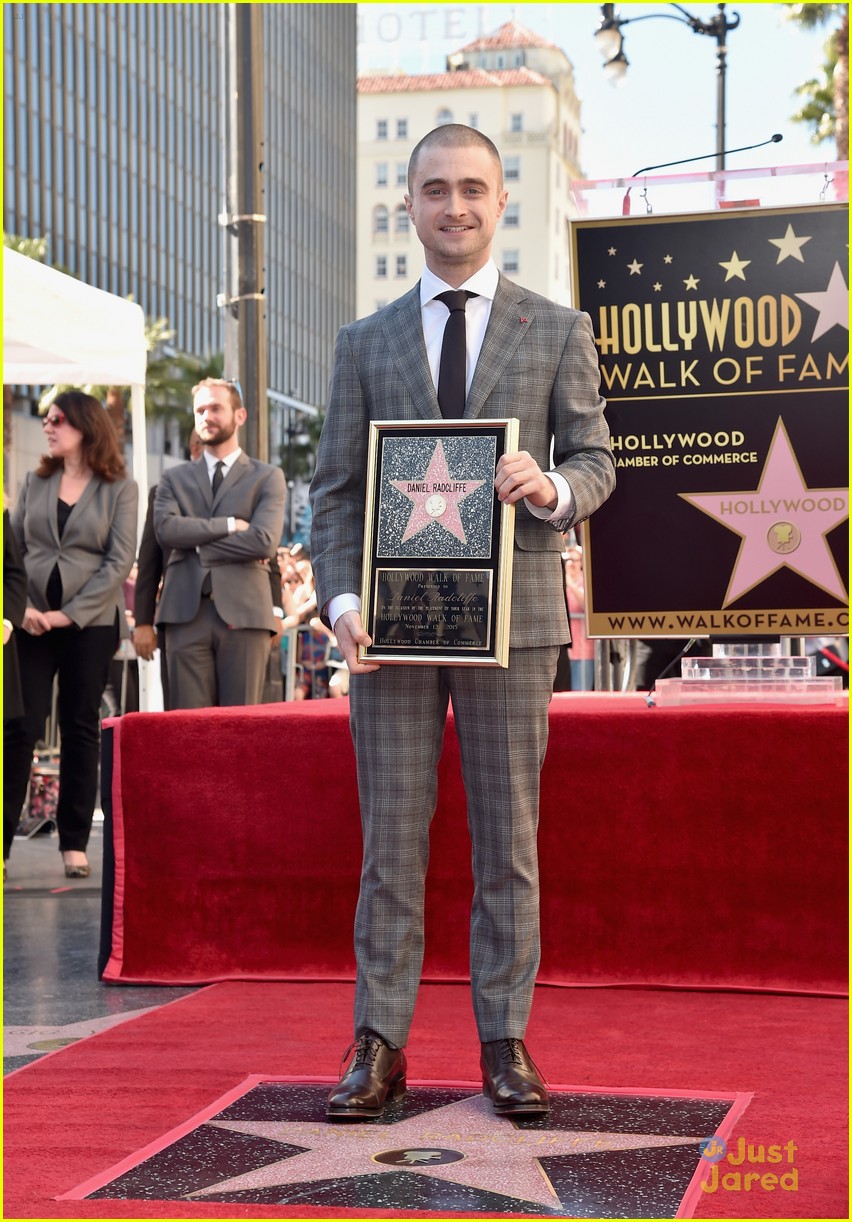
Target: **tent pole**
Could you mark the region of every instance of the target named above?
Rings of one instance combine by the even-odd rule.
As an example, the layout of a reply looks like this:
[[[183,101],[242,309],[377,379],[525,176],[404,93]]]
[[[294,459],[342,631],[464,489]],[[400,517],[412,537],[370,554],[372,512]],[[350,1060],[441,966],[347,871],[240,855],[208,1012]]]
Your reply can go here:
[[[137,531],[137,544],[141,538],[147,510],[148,490],[147,442],[144,399],[144,387],[140,384],[131,384],[131,432],[133,447],[132,472],[138,488]]]

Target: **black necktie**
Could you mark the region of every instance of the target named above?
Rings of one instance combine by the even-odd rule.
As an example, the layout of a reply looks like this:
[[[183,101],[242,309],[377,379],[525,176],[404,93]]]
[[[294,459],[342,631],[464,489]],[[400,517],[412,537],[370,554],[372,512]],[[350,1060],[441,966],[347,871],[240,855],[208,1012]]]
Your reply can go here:
[[[444,303],[450,311],[444,330],[439,368],[438,387],[438,399],[442,416],[446,418],[461,418],[464,413],[466,394],[466,334],[465,309],[468,298],[478,295],[466,290],[453,290],[438,294],[435,299]]]
[[[213,498],[215,499],[216,494],[224,479],[224,472],[225,464],[223,460],[218,460],[215,466],[212,479],[212,490]],[[210,596],[212,593],[212,577],[209,570],[205,573],[202,584],[201,590],[202,596]]]

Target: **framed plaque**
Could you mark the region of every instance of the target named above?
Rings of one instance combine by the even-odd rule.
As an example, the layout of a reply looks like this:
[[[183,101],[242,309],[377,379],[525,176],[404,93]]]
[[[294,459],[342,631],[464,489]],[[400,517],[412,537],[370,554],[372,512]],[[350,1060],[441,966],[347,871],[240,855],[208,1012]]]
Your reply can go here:
[[[517,451],[518,419],[373,422],[370,427],[362,582],[362,619],[373,643],[359,652],[363,660],[405,664],[508,666],[514,507],[500,502],[494,492],[495,469],[502,454]]]

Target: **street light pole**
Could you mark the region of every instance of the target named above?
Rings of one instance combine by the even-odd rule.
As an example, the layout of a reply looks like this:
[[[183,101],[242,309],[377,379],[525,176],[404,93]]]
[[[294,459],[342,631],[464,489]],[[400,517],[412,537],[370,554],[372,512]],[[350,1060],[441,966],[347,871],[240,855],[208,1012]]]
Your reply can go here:
[[[216,302],[225,309],[224,322],[225,377],[240,382],[246,414],[246,452],[265,462],[269,456],[267,325],[266,321],[264,234],[265,227],[263,50],[262,5],[222,4],[222,92],[226,205],[219,219],[225,236],[225,289]]]
[[[629,63],[624,52],[624,37],[621,33],[622,27],[632,22],[658,18],[674,20],[688,27],[695,33],[715,37],[717,45],[716,169],[723,171],[725,167],[726,87],[727,57],[727,32],[737,27],[741,20],[736,12],[731,20],[726,16],[726,3],[718,3],[718,12],[709,21],[703,21],[691,14],[679,4],[670,4],[682,16],[666,13],[656,13],[624,18],[616,14],[614,4],[601,4],[602,21],[594,36],[605,60],[604,71],[613,84],[623,84]]]

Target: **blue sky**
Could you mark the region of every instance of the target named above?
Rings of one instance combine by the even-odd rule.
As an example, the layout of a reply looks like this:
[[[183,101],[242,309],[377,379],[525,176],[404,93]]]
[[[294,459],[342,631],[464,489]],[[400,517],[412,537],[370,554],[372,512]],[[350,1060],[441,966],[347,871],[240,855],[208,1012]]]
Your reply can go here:
[[[625,49],[630,65],[625,84],[616,90],[606,81],[593,36],[600,20],[600,5],[568,2],[552,4],[433,5],[413,3],[359,5],[359,70],[398,67],[411,72],[443,71],[445,54],[513,19],[557,43],[572,62],[582,106],[583,139],[582,162],[587,177],[595,179],[624,177],[645,166],[713,152],[716,146],[716,41],[671,20],[647,20],[624,27]],[[728,169],[785,165],[820,165],[835,158],[834,144],[810,145],[806,128],[789,121],[797,104],[793,94],[797,85],[820,72],[828,29],[807,33],[784,21],[780,3],[728,3],[728,20],[738,11],[741,24],[728,35],[726,145],[730,148],[757,143],[780,131],[783,142],[728,158]],[[617,7],[623,17],[676,11],[668,4],[627,2]],[[705,21],[718,12],[715,4],[686,4],[682,7]],[[714,162],[709,159],[683,171],[713,170]]]

